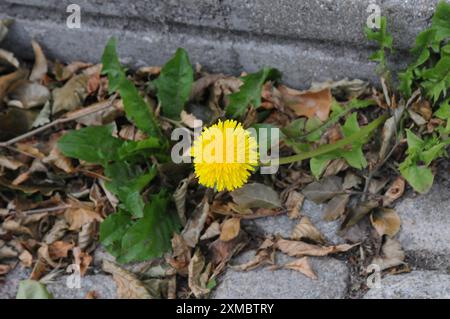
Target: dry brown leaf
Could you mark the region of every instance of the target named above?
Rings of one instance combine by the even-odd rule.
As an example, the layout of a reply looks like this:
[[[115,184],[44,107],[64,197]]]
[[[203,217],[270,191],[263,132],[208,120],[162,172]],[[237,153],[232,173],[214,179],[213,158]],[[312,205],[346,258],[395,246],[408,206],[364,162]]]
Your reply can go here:
[[[62,170],[67,173],[71,173],[75,172],[75,169],[72,164],[72,160],[66,157],[61,153],[56,145],[55,145],[48,156],[42,159],[43,164],[44,163],[50,163],[54,165]]]
[[[202,274],[207,273],[203,270],[205,270],[205,258],[201,253],[199,249],[197,249],[194,254],[189,264],[188,269],[188,285],[192,292],[197,298],[209,293],[210,289],[206,288],[206,283],[204,279],[202,281]]]
[[[98,299],[98,296],[96,291],[92,290],[90,291],[89,291],[86,295],[84,299]]]
[[[50,258],[54,260],[57,259],[61,258],[65,258],[68,256],[68,252],[75,246],[73,245],[75,244],[62,241],[56,241],[48,245],[48,250]]]
[[[47,265],[43,259],[39,257],[33,268],[32,272],[30,276],[30,279],[35,280],[39,280],[47,271]]]
[[[176,269],[179,274],[184,276],[188,274],[188,266],[190,262],[191,258],[191,249],[186,243],[181,235],[175,233],[172,239],[172,246],[173,252],[171,258],[169,258],[168,262],[172,267]]]
[[[326,88],[322,90],[313,92],[314,91],[299,91],[288,88],[284,86],[279,86],[278,89],[281,92],[284,103],[291,109],[295,112],[297,116],[304,116],[311,118],[316,116],[322,121],[328,120],[332,102],[332,97],[330,88]]]
[[[341,195],[337,195],[330,200],[325,208],[324,212],[323,219],[327,221],[332,221],[337,219],[344,214],[347,204],[349,200],[350,196],[349,194],[339,194]]]
[[[28,227],[23,226],[18,222],[12,219],[11,219],[4,221],[2,224],[2,228],[5,230],[15,234],[24,234],[32,236],[33,235],[31,231]]]
[[[78,234],[78,245],[82,250],[86,250],[93,241],[94,241],[96,234],[97,226],[96,228],[96,223],[95,221],[83,225],[80,232]]]
[[[282,267],[294,270],[302,273],[308,277],[314,280],[318,279],[309,262],[309,261],[308,257],[302,257],[286,264]]]
[[[288,194],[285,204],[288,211],[288,217],[291,219],[298,218],[300,215],[300,210],[303,204],[305,197],[300,193],[294,190]]]
[[[215,221],[210,224],[210,225],[206,230],[202,236],[201,235],[200,240],[203,240],[210,239],[219,235],[220,235],[220,223],[217,221]]]
[[[85,275],[88,269],[88,268],[92,261],[93,257],[88,254],[89,253],[83,252],[81,251],[80,247],[73,247],[72,250],[74,258],[74,263],[79,266],[80,270],[80,275],[83,276]]]
[[[117,292],[118,298],[123,299],[154,299],[153,297],[145,287],[143,283],[132,273],[122,268],[116,264],[104,258],[102,267],[104,271],[112,274],[117,286]]]
[[[322,244],[326,242],[325,238],[324,237],[317,228],[313,225],[308,217],[304,216],[305,217],[302,217],[300,221],[295,227],[292,232],[291,238],[295,240],[299,240],[303,238],[306,238]]]
[[[47,243],[45,244],[50,244],[62,238],[67,230],[68,229],[68,225],[65,219],[58,219],[50,230],[44,237],[43,242]]]
[[[373,212],[370,217],[371,222],[373,226],[377,232],[380,236],[387,235],[392,238],[397,234],[400,229],[401,223],[400,217],[394,209],[384,208],[380,208]]]
[[[65,219],[69,225],[69,230],[78,230],[85,224],[95,221],[101,222],[103,219],[99,214],[90,208],[86,206],[81,206],[79,207],[71,208],[67,209],[64,215]]]
[[[54,89],[52,93],[53,95],[53,115],[64,111],[72,111],[83,106],[84,101],[87,96],[87,86],[88,76],[84,74],[80,74],[71,78],[63,87]]]
[[[19,254],[19,259],[24,267],[30,268],[32,267],[33,259],[33,258],[30,252],[29,251],[24,249],[20,255]]]
[[[23,163],[10,157],[0,155],[0,167],[4,167],[11,170],[16,170],[24,165]]]
[[[359,244],[350,245],[348,244],[344,244],[332,246],[322,246],[310,244],[304,242],[291,240],[279,239],[275,244],[278,249],[284,253],[290,256],[298,257],[305,256],[325,256],[331,254],[348,251],[350,249]]]
[[[188,113],[187,112],[183,110],[180,114],[181,120],[184,124],[190,128],[194,129],[195,128],[200,127],[203,125],[202,121],[196,118],[195,115]]]
[[[34,53],[35,59],[34,65],[29,78],[31,82],[32,81],[40,81],[46,74],[48,69],[47,62],[46,58],[40,46],[36,41],[32,40],[31,42]]]
[[[38,249],[37,254],[38,252],[38,257],[44,261],[49,265],[54,268],[55,268],[59,265],[50,257],[49,252],[48,245],[44,243],[42,243],[40,248]]]
[[[242,264],[238,265],[231,266],[232,269],[239,271],[248,271],[253,270],[261,266],[268,265],[273,265],[274,263],[274,254],[270,253],[267,249],[261,249],[263,250],[258,250],[253,258],[247,262]]]
[[[237,237],[240,231],[240,218],[230,218],[223,223],[220,236],[220,240],[224,241],[225,242],[229,241]]]
[[[0,264],[0,276],[2,275],[6,275],[11,269],[12,268],[8,265],[2,264]]]
[[[405,181],[403,177],[399,176],[393,182],[389,187],[385,194],[384,195],[383,202],[383,206],[387,206],[391,204],[403,195],[405,188]]]
[[[191,217],[188,221],[186,225],[181,234],[188,246],[193,247],[197,245],[200,235],[204,227],[205,222],[208,215],[209,209],[209,204],[205,200],[197,206],[194,212]]]
[[[402,248],[400,243],[396,240],[389,238],[388,237],[382,248],[382,256],[375,257],[372,261],[372,264],[376,264],[380,266],[381,270],[387,269],[393,267],[404,264],[405,254]]]

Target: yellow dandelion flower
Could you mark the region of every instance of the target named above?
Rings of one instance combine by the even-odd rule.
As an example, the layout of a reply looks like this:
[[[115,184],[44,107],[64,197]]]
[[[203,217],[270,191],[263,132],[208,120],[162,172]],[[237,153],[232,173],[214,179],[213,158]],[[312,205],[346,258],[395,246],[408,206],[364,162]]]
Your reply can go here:
[[[199,183],[207,187],[215,188],[219,191],[226,190],[230,191],[240,187],[246,183],[251,173],[257,165],[258,161],[257,143],[255,138],[251,136],[249,131],[244,129],[241,123],[234,120],[227,120],[223,122],[219,120],[217,124],[203,130],[202,134],[195,140],[191,150],[191,154],[194,158],[195,173],[199,180]]]

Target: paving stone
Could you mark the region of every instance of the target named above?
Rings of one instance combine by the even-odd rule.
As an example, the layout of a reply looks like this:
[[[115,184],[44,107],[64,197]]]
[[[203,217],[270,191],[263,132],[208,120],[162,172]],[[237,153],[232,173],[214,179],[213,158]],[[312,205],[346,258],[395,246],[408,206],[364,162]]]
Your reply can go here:
[[[339,227],[339,221],[327,222],[322,219],[323,215],[324,205],[319,205],[305,199],[301,211],[302,216],[307,216],[316,227],[325,237],[331,243],[336,244],[345,243],[344,239],[337,235],[337,231]],[[266,234],[280,235],[285,238],[289,238],[294,228],[298,223],[300,219],[289,219],[287,215],[282,215],[273,217],[260,218],[250,222],[247,221],[248,224],[253,223],[258,227]]]
[[[364,299],[438,299],[450,299],[450,274],[436,271],[414,271],[410,273],[398,275],[390,275],[382,279],[380,288],[372,288],[364,297]]]
[[[428,268],[445,269],[450,267],[450,202],[449,192],[450,188],[449,175],[444,168],[440,168],[442,174],[435,182],[432,188],[428,194],[418,196],[408,195],[397,204],[395,208],[400,216],[402,223],[398,238],[401,243],[403,248],[421,268]]]
[[[111,299],[116,298],[116,285],[111,275],[97,274],[94,275],[88,275],[81,277],[80,288],[69,288],[67,285],[68,276],[65,275],[50,283],[46,284],[47,289],[52,293],[55,299],[83,299],[89,291],[95,291],[99,299]],[[17,267],[7,274],[4,283],[0,283],[0,299],[15,299],[20,281],[23,280],[28,279],[30,275],[30,270]]]
[[[313,280],[294,270],[280,269],[273,271],[267,267],[263,267],[246,272],[241,272],[231,269],[227,269],[224,275],[218,279],[218,285],[212,294],[212,298],[218,299],[237,298],[241,299],[246,298],[252,298],[256,299],[265,298],[311,299],[318,298],[343,298],[347,291],[347,281],[349,274],[347,267],[344,263],[332,258],[310,258],[311,265],[318,277],[318,280]],[[250,251],[241,255],[233,261],[237,264],[243,263],[248,260],[254,255],[254,251]],[[293,259],[279,253],[277,263],[282,264]]]

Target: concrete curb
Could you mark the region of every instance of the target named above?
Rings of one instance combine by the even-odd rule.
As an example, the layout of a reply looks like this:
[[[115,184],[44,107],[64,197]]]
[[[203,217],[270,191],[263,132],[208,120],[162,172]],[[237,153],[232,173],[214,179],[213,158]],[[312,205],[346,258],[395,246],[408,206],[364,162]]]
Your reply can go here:
[[[364,0],[360,1],[352,0],[338,2],[327,0],[310,0],[306,1],[284,0],[280,1],[256,0],[241,1],[235,0],[146,1],[140,0],[129,3],[114,0],[101,4],[97,1],[76,1],[81,7],[81,29],[69,29],[66,25],[66,6],[74,1],[14,0],[4,0],[0,5],[0,17],[11,17],[16,19],[16,23],[2,46],[13,51],[22,58],[32,58],[29,41],[33,37],[42,44],[49,56],[63,61],[80,60],[98,62],[108,37],[115,35],[119,40],[119,51],[124,62],[131,67],[163,64],[177,47],[185,47],[189,53],[193,62],[198,62],[213,72],[239,73],[243,71],[252,72],[265,65],[277,67],[284,73],[284,80],[287,84],[298,87],[308,87],[312,81],[320,81],[345,77],[366,79],[376,83],[374,64],[368,62],[370,47],[362,32],[368,14],[365,8],[374,1]],[[400,53],[398,60],[404,62],[401,52],[411,46],[417,33],[426,27],[437,0],[390,0],[378,2],[383,14],[387,16]],[[395,62],[393,68],[400,69],[405,63]]]

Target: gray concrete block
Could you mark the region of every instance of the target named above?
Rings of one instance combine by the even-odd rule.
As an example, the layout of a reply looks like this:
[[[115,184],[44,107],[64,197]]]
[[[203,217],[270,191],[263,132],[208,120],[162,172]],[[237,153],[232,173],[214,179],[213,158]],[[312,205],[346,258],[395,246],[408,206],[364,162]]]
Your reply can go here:
[[[318,277],[318,280],[313,280],[298,272],[293,270],[281,269],[273,271],[266,267],[260,268],[246,272],[241,272],[229,269],[218,280],[218,285],[212,293],[212,298],[217,299],[225,299],[232,298],[241,299],[245,298],[256,299],[268,298],[273,299],[315,299],[319,298],[324,299],[344,298],[347,291],[347,281],[349,274],[347,267],[344,263],[332,258],[310,258],[311,265]],[[238,257],[234,263],[242,263],[248,260],[254,255],[254,251],[250,251]],[[292,260],[292,258],[280,254],[278,263],[282,264]]]
[[[414,271],[410,273],[399,275],[390,275],[382,279],[380,288],[372,288],[364,297],[364,299],[450,299],[450,274],[442,273],[435,271]]]
[[[398,238],[406,252],[417,262],[419,267],[426,268],[447,269],[450,265],[450,216],[449,212],[450,200],[448,196],[450,187],[450,182],[439,177],[428,194],[414,197],[410,195],[400,201],[395,207],[401,219],[402,223]],[[441,172],[445,172],[444,168],[440,168]],[[440,176],[449,176],[444,173]]]
[[[369,1],[345,1],[313,0],[305,1],[285,0],[276,2],[251,0],[245,1],[232,0],[148,1],[139,0],[132,3],[117,1],[78,1],[82,9],[81,29],[67,29],[65,6],[73,1],[55,1],[5,0],[0,3],[0,16],[17,18],[17,23],[2,46],[13,51],[20,57],[31,59],[33,54],[29,44],[30,38],[36,38],[44,47],[49,57],[65,61],[80,60],[98,62],[108,37],[115,36],[119,39],[119,52],[124,62],[133,68],[145,65],[162,65],[178,47],[186,48],[193,62],[198,62],[211,72],[223,72],[236,75],[243,71],[253,72],[264,66],[278,67],[284,74],[284,81],[289,85],[301,88],[309,87],[311,82],[345,78],[361,78],[377,83],[377,78],[374,72],[375,64],[367,61],[371,52],[362,32],[363,25],[367,15],[366,8]],[[434,7],[436,0],[392,0],[381,2],[390,20],[398,48],[404,49],[410,46],[416,34],[425,27]],[[392,63],[393,69],[401,69],[405,67],[404,55]]]
[[[112,299],[117,298],[116,288],[116,284],[111,275],[96,274],[94,275],[88,275],[81,277],[80,288],[68,288],[67,281],[68,276],[62,276],[50,283],[46,284],[48,291],[53,294],[55,299],[84,299],[89,291],[95,291],[99,299]],[[30,270],[17,267],[6,275],[5,282],[0,285],[0,299],[15,299],[20,281],[28,279],[30,275]]]
[[[133,2],[80,0],[75,2],[81,6],[84,20],[98,24],[106,24],[98,16],[110,16],[140,20],[144,24],[142,28],[156,25],[169,27],[177,25],[194,28],[207,28],[229,33],[249,33],[260,36],[271,36],[298,40],[311,39],[363,46],[367,44],[362,29],[366,22],[368,15],[367,8],[369,4],[374,3],[380,5],[381,13],[387,17],[398,48],[405,49],[411,46],[417,33],[426,27],[438,0],[390,0],[386,1],[358,0],[335,1],[331,0],[310,0],[306,1],[288,0],[280,0],[275,2],[271,0],[188,0],[159,1],[155,0],[138,0]],[[64,16],[66,7],[75,1],[69,0],[5,0],[4,3],[9,5],[9,10],[22,13],[38,8],[50,10]]]

